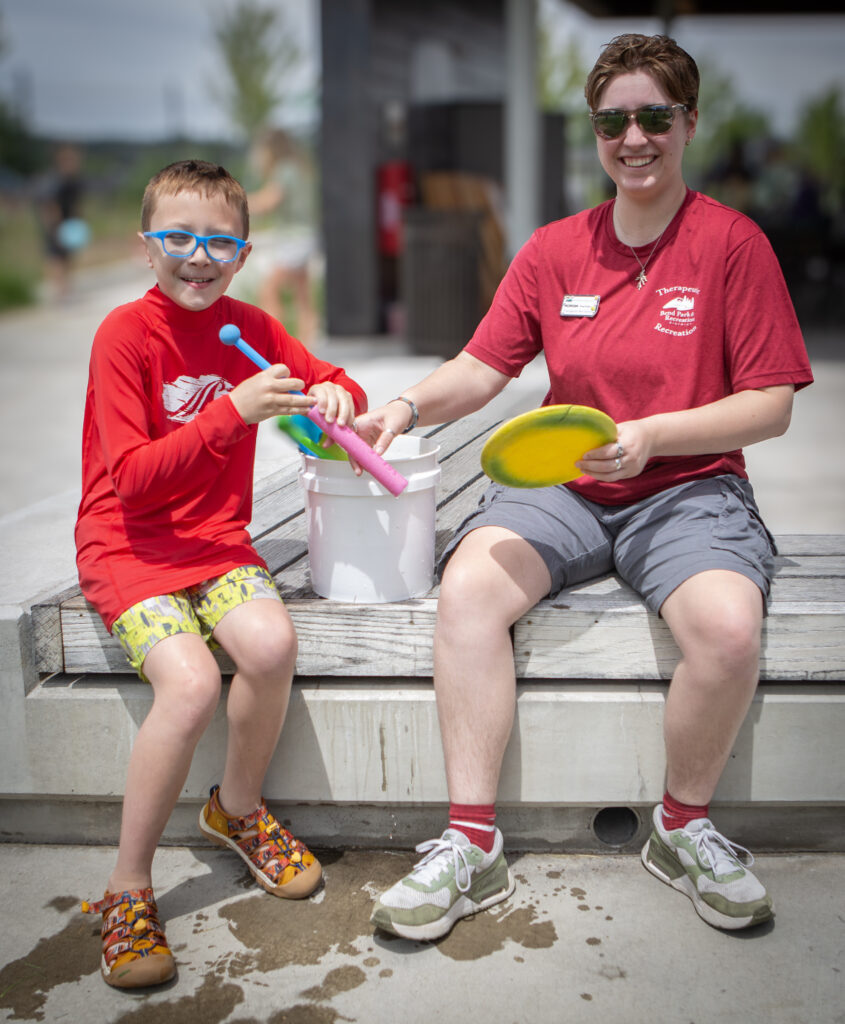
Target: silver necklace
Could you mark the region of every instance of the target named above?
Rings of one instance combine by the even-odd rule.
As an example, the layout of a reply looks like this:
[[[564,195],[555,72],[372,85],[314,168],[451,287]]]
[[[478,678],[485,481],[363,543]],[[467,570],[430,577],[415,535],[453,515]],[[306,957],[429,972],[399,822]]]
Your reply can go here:
[[[639,291],[647,281],[646,268],[654,254],[658,245],[666,229],[667,225],[660,234],[654,244],[652,249],[644,263],[640,259],[637,253],[633,247],[629,245],[629,248],[640,266],[640,271],[635,280],[637,288]]]

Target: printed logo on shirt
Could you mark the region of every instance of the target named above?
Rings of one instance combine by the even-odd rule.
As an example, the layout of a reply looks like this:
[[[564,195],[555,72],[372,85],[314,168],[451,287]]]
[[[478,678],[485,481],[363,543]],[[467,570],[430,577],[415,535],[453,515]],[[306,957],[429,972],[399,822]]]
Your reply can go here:
[[[654,328],[657,332],[679,336],[686,336],[695,332],[697,328],[695,316],[695,309],[696,297],[699,293],[700,289],[687,286],[674,286],[665,288],[657,288],[657,294],[664,300],[660,313],[660,319]]]
[[[173,382],[163,384],[162,393],[163,404],[170,420],[179,423],[187,423],[197,416],[207,404],[221,395],[232,391],[234,386],[218,375],[208,374],[198,378],[183,375]]]

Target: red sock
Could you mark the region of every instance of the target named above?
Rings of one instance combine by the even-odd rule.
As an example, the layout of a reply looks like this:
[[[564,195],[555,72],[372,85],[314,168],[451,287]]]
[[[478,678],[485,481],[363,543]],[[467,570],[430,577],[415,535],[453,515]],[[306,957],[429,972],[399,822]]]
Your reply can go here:
[[[466,835],[472,843],[488,853],[492,850],[495,838],[495,825],[496,813],[494,804],[486,805],[469,805],[450,803],[450,814],[449,827],[459,831]]]
[[[701,806],[684,804],[674,799],[667,790],[664,795],[662,816],[664,828],[668,831],[684,828],[689,822],[696,819],[709,817],[709,804]]]

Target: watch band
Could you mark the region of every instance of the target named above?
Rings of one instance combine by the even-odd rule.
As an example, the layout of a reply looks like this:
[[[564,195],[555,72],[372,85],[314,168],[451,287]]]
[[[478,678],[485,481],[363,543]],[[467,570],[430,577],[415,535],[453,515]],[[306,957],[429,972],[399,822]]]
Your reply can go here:
[[[401,395],[391,401],[401,401],[407,404],[411,410],[412,416],[410,423],[401,433],[406,434],[413,430],[417,424],[419,417],[419,412],[415,403],[407,397],[402,396]]]

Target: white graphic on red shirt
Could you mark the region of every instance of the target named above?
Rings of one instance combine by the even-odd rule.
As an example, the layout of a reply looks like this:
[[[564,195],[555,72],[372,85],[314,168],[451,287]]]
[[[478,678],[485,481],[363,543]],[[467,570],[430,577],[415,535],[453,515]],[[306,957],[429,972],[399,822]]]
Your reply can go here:
[[[663,304],[660,313],[660,321],[656,324],[654,329],[660,333],[684,336],[694,333],[697,328],[695,317],[695,294],[699,289],[682,286],[675,287],[658,289],[658,295],[665,296],[677,292]]]
[[[663,307],[664,310],[668,310],[672,309],[680,311],[686,311],[694,309],[694,297],[684,295],[668,301]]]
[[[208,403],[233,389],[233,385],[218,375],[208,374],[198,378],[183,375],[173,382],[163,384],[162,393],[163,404],[170,420],[181,423],[191,422]]]

